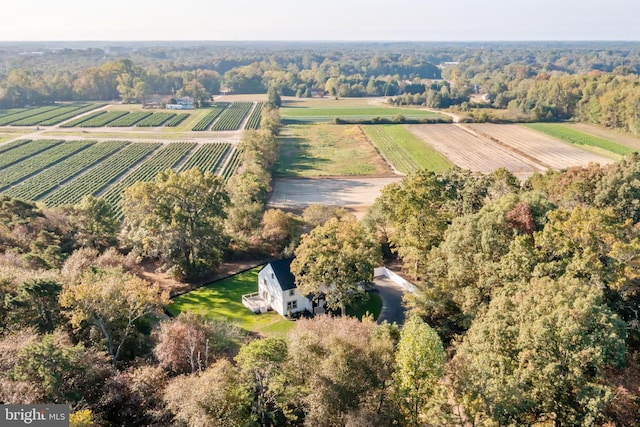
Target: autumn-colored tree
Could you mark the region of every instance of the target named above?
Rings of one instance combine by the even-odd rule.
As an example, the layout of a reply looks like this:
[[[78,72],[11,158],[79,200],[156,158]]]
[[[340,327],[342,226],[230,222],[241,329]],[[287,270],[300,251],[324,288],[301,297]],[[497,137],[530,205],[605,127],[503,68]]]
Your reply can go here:
[[[295,281],[298,289],[302,294],[325,294],[328,306],[334,310],[340,308],[343,317],[346,313],[346,306],[352,304],[362,296],[364,292],[362,284],[373,280],[374,269],[380,262],[381,258],[379,244],[353,217],[348,217],[341,220],[333,219],[312,230],[310,234],[303,235],[301,243],[295,251],[295,258],[291,265],[291,271],[295,277]]]
[[[216,427],[248,427],[256,425],[256,417],[251,412],[251,406],[252,400],[248,388],[242,383],[238,381],[238,371],[227,359],[221,359],[200,374],[191,376],[180,376],[171,380],[165,390],[164,398],[167,408],[174,414],[176,422],[191,427],[209,426]]]
[[[225,237],[223,231],[223,221],[226,215],[225,210],[228,200],[223,188],[223,183],[220,178],[209,173],[203,173],[197,168],[178,173],[170,169],[159,173],[154,182],[138,182],[124,192],[122,201],[125,227],[128,233],[128,238],[143,255],[162,257],[179,277],[217,268],[225,248]]]
[[[68,312],[71,325],[77,329],[89,327],[95,327],[104,340],[106,349],[112,360],[112,364],[116,366],[126,342],[133,334],[139,321],[145,317],[158,314],[163,307],[168,304],[168,292],[161,292],[157,284],[152,285],[137,277],[116,270],[85,273],[79,283],[65,285],[60,295],[60,303]]]
[[[157,344],[154,349],[154,353],[160,362],[160,366],[171,369],[174,373],[192,373],[205,370],[225,351],[232,352],[236,346],[235,342],[241,340],[241,332],[237,327],[224,321],[207,319],[203,316],[187,312],[181,314],[174,319],[162,322],[157,332]]]

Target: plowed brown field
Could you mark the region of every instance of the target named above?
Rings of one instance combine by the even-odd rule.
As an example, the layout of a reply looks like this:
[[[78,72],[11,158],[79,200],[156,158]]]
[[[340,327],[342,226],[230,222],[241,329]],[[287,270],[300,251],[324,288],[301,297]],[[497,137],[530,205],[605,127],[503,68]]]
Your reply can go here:
[[[411,131],[438,150],[459,167],[485,173],[504,167],[519,177],[524,178],[537,171],[541,172],[549,168],[560,169],[572,166],[585,166],[593,162],[603,164],[614,162],[610,158],[585,150],[517,125],[475,124],[453,124],[451,125],[413,125],[407,126]]]
[[[517,125],[481,124],[469,124],[468,127],[482,135],[498,141],[511,147],[527,156],[534,158],[550,168],[555,169],[561,169],[570,166],[586,166],[590,163],[606,164],[615,161],[602,155],[585,150],[527,128]]]
[[[443,154],[452,162],[462,168],[485,173],[489,173],[502,166],[517,175],[524,177],[532,174],[537,171],[543,171],[547,168],[538,162],[527,158],[509,148],[503,146],[460,125],[412,125],[408,126],[411,131]]]

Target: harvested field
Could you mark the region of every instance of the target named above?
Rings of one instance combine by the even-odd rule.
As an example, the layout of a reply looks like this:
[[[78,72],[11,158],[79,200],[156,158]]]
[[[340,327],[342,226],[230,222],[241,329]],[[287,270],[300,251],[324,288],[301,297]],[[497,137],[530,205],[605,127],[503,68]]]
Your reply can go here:
[[[439,124],[437,125],[408,125],[409,130],[424,140],[445,156],[456,165],[462,168],[485,173],[489,173],[501,167],[505,168],[521,178],[525,178],[538,171],[543,171],[547,168],[538,162],[527,158],[516,152],[457,124],[450,125]]]
[[[388,178],[364,178],[308,179],[275,179],[273,183],[273,191],[269,203],[270,207],[289,209],[304,208],[312,204],[321,204],[329,206],[343,206],[357,209],[362,207],[371,206],[380,193],[384,186],[402,180],[398,177],[390,177]]]
[[[546,167],[554,169],[560,169],[572,166],[586,166],[590,163],[608,164],[613,162],[613,159],[572,145],[522,126],[516,125],[482,124],[468,124],[467,126],[479,134],[499,143],[511,147],[526,157],[534,159]]]

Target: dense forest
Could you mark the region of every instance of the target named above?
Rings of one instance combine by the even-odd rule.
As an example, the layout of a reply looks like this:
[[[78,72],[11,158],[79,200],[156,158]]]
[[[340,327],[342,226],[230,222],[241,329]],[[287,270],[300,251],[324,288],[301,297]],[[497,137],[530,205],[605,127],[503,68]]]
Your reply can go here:
[[[285,96],[309,97],[319,93],[338,97],[389,96],[394,103],[423,105],[436,108],[456,107],[463,112],[480,107],[486,110],[473,116],[473,120],[495,120],[506,117],[511,120],[540,121],[575,119],[639,134],[638,107],[639,98],[640,46],[636,43],[579,42],[535,43],[290,43],[205,43],[188,45],[168,43],[164,44],[80,44],[72,48],[32,43],[0,46],[0,108],[74,100],[121,100],[125,102],[142,102],[148,95],[159,94],[194,97],[201,105],[209,102],[215,93],[266,93],[269,88]],[[510,113],[493,115],[486,106]],[[472,95],[483,95],[483,102],[473,101]]]

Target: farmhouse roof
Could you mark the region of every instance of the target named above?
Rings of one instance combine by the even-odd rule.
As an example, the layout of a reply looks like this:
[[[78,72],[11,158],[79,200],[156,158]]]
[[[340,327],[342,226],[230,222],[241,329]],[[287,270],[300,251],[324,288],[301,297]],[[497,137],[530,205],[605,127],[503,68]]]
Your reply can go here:
[[[294,258],[287,258],[280,260],[271,262],[270,264],[281,288],[284,291],[296,288],[295,279],[293,275],[290,270],[290,265]]]

